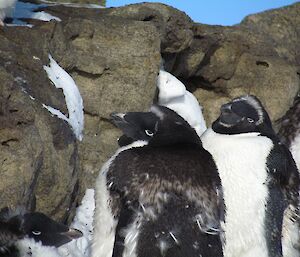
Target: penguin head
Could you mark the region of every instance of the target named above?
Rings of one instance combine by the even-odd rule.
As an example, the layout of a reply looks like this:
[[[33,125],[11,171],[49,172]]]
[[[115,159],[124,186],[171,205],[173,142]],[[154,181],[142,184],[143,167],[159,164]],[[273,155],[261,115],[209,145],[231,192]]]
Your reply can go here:
[[[212,123],[212,129],[216,132],[222,134],[236,134],[253,132],[257,132],[263,134],[276,134],[273,130],[270,118],[266,111],[257,97],[250,95],[246,95],[234,99],[230,102],[222,105],[220,109],[221,113],[217,120]]]
[[[158,105],[153,105],[149,112],[139,112],[117,113],[113,113],[111,116],[114,124],[121,129],[124,134],[119,140],[120,147],[121,146],[120,142],[131,142],[139,140],[143,140],[149,142],[149,145],[159,145],[180,143],[184,142],[201,143],[200,139],[195,131],[182,117],[172,110],[166,107]]]
[[[23,215],[22,229],[24,233],[27,237],[32,238],[36,241],[40,241],[44,245],[49,246],[53,246],[58,247],[64,244],[69,242],[73,239],[79,238],[83,235],[82,232],[76,229],[69,228],[69,227],[61,223],[55,221],[44,214],[39,212],[33,212],[31,213],[27,213]]]
[[[151,112],[128,112],[126,113],[113,113],[110,115],[112,123],[120,129],[122,130],[123,134],[119,139],[118,142],[120,146],[124,146],[138,140],[149,141],[153,136],[155,132],[155,127],[158,121],[158,117]]]

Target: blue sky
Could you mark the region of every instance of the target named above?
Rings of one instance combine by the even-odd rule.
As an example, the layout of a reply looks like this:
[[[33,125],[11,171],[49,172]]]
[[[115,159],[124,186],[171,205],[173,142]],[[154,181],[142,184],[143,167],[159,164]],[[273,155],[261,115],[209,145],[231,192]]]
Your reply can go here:
[[[294,3],[299,1],[293,0],[165,0],[157,1],[149,0],[146,2],[159,2],[167,4],[185,12],[187,14],[195,21],[207,24],[212,24],[231,25],[239,23],[245,16],[255,13],[274,8],[276,8]],[[134,3],[145,2],[141,0],[107,0],[107,7],[112,7],[121,6]]]

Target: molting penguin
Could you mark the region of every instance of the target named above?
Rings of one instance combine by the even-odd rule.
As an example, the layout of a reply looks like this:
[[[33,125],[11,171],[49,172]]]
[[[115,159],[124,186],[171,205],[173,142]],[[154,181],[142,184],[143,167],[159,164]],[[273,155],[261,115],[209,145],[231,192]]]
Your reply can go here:
[[[44,214],[39,212],[25,213],[13,212],[7,208],[3,208],[1,211],[0,226],[0,256],[26,256],[39,257],[33,250],[35,241],[38,247],[42,246],[51,246],[58,247],[62,245],[82,236],[82,234],[79,230],[71,229],[65,225],[64,225],[53,220]],[[45,251],[42,250],[44,256],[48,256]]]
[[[156,257],[164,256],[166,257],[223,256],[219,230],[223,207],[220,185],[220,181],[215,165],[210,154],[204,149],[196,132],[185,120],[173,111],[165,107],[155,106],[147,113],[112,114],[116,124],[125,134],[133,139],[133,143],[119,149],[115,155],[103,166],[96,183],[96,201],[94,235],[94,243],[91,256]]]
[[[280,139],[290,150],[293,156],[298,168],[299,171],[300,167],[300,92],[299,94],[295,99],[293,105],[287,112],[279,121],[280,125],[278,135]]]
[[[299,171],[300,167],[300,94],[295,99],[293,105],[287,112],[279,121],[279,130],[278,135],[281,141],[290,149]],[[289,218],[294,214],[288,209],[284,217],[283,238],[283,244],[284,256],[300,256],[300,238],[299,234],[300,232],[300,223],[299,219],[293,219]]]
[[[269,117],[259,100],[253,96],[241,96],[222,106],[220,116],[212,125],[212,129],[208,129],[201,138],[203,145],[212,155],[217,165],[222,184],[226,209],[224,230],[225,234],[224,256],[236,257],[269,257],[282,256],[281,232],[284,212],[289,213],[292,219],[297,218],[298,200],[299,177],[295,163],[288,149],[281,144],[274,131]]]

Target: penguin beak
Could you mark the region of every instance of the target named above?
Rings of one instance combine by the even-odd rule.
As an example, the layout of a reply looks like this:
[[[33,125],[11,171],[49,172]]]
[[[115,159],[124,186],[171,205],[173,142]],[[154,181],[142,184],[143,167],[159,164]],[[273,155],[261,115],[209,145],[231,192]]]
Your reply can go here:
[[[83,233],[79,230],[72,228],[71,228],[66,232],[61,232],[60,235],[68,237],[70,240],[79,238],[83,236]]]
[[[124,133],[123,134],[118,140],[118,143],[120,147],[125,146],[133,142],[133,140],[131,137],[135,132],[136,128],[135,125],[125,120],[126,114],[127,113],[112,113],[110,114],[111,122]]]
[[[126,113],[111,113],[110,115],[110,119],[113,124],[118,128],[121,129],[124,134],[129,135],[131,134],[131,132],[135,127],[135,125],[130,123],[126,119],[127,116]]]
[[[222,104],[220,111],[221,109],[221,113],[218,120],[222,123],[225,124],[230,125],[234,125],[238,123],[238,122],[242,120],[242,117],[241,117],[233,112],[231,106],[232,108],[232,103],[228,103],[223,105]]]
[[[115,112],[110,114],[110,119],[114,125],[116,125],[118,128],[118,124],[123,123],[127,123],[124,118],[125,117],[125,113],[117,113]]]

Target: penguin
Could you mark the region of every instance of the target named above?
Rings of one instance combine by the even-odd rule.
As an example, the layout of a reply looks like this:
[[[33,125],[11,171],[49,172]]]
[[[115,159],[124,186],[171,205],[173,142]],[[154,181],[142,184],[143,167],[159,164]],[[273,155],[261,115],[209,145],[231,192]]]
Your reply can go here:
[[[279,128],[278,135],[280,139],[290,150],[292,154],[298,168],[299,171],[300,167],[300,92],[296,97],[294,101],[293,105],[282,118],[278,121],[279,125]]]
[[[1,210],[0,219],[0,256],[38,256],[33,250],[35,242],[39,245],[58,247],[82,236],[81,231],[69,227],[53,220],[44,214],[39,212],[34,212],[26,213],[22,210],[11,211],[10,209],[5,207]],[[44,256],[46,256],[45,249],[39,252],[44,252]]]
[[[223,256],[221,239],[223,234],[220,228],[224,210],[220,180],[215,164],[211,156],[202,146],[200,139],[194,129],[179,115],[166,107],[156,105],[151,107],[150,112],[138,112],[112,115],[115,125],[121,129],[124,134],[134,140],[131,144],[121,147],[102,168],[96,182],[96,204],[94,220],[94,239],[92,251],[92,257],[114,256],[131,257],[148,257],[211,256]]]
[[[279,128],[278,135],[280,139],[289,149],[292,154],[297,166],[299,172],[300,166],[300,94],[298,94],[295,99],[293,105],[281,119],[276,123],[279,123]],[[284,256],[300,256],[300,224],[299,219],[292,219],[289,217],[293,217],[293,212],[288,209],[284,217],[283,236],[283,246]]]
[[[298,218],[299,176],[296,165],[287,147],[282,144],[274,131],[268,114],[257,97],[250,95],[246,95],[234,99],[230,102],[221,106],[221,114],[208,130],[201,137],[203,147],[211,153],[218,169],[222,184],[224,201],[226,207],[224,228],[224,257],[251,257],[258,256],[262,257],[293,256],[300,256],[295,251],[293,255],[284,255],[288,250],[283,248],[281,239],[282,233],[283,216],[289,216],[290,221]]]

